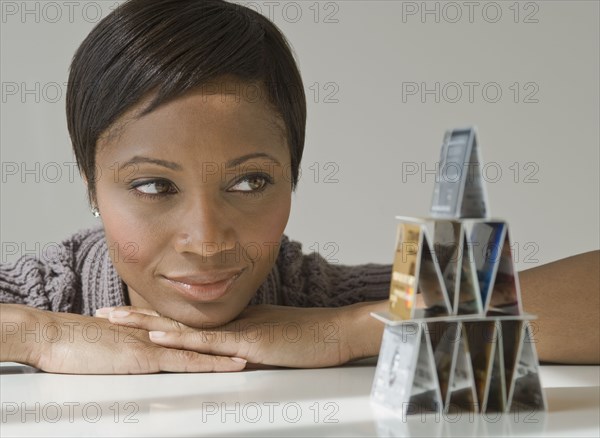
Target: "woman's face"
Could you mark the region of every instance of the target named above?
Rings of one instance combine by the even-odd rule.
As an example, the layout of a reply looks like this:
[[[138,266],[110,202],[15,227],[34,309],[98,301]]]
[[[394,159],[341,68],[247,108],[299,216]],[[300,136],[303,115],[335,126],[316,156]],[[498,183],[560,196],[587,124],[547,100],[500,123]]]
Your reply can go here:
[[[111,258],[120,276],[127,285],[131,305],[155,309],[163,315],[195,327],[220,325],[232,320],[245,308],[272,268],[279,250],[279,243],[289,217],[291,198],[290,156],[281,122],[262,99],[245,100],[244,85],[230,81],[212,89],[195,91],[164,105],[137,120],[133,118],[145,101],[116,121],[116,135],[102,137],[98,143],[97,156],[96,201],[101,214]]]

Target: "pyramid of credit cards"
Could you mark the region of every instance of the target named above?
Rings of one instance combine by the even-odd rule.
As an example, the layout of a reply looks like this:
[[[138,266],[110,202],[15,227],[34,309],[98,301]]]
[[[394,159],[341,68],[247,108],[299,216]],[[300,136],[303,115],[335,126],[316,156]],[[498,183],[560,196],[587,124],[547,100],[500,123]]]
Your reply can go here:
[[[534,341],[535,317],[523,311],[517,271],[512,257],[510,231],[507,222],[490,216],[475,127],[451,130],[445,133],[435,184],[430,217],[416,218],[399,216],[388,311],[372,314],[386,324],[371,394],[373,403],[403,415],[433,411],[446,413],[461,410],[485,413],[545,410],[547,405],[539,375],[539,365]]]

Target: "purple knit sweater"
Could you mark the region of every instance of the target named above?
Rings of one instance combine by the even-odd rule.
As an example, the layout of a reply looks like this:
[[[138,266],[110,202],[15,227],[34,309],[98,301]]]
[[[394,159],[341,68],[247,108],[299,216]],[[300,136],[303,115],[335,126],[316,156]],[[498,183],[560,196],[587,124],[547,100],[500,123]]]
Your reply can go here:
[[[81,230],[63,241],[52,254],[48,254],[42,259],[28,255],[20,257],[15,263],[0,263],[0,302],[23,304],[46,310],[92,315],[99,307],[128,305],[127,288],[117,273],[110,259],[103,228],[99,227]],[[352,266],[329,263],[317,253],[303,255],[301,244],[290,240],[284,235],[281,242],[280,251],[274,267],[249,304],[268,304],[305,307],[336,307],[359,302],[388,299],[392,265],[370,264]]]

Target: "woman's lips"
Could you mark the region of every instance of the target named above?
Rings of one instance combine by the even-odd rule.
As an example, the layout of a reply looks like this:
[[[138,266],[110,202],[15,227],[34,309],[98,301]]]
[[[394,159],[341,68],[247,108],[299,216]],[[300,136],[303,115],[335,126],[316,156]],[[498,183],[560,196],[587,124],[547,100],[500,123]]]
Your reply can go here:
[[[243,273],[244,269],[233,272],[218,274],[181,276],[171,277],[163,276],[167,283],[179,292],[183,296],[194,301],[203,302],[208,302],[217,300],[227,294],[237,279]]]

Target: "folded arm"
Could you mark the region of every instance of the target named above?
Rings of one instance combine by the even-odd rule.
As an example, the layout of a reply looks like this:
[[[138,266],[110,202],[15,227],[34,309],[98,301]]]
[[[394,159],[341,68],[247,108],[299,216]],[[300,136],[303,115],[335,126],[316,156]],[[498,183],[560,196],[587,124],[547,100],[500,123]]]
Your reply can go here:
[[[540,361],[570,364],[600,364],[600,338],[599,334],[600,316],[600,251],[597,250],[566,258],[534,268],[519,272],[523,307],[526,312],[537,315],[538,319],[534,321],[536,346]]]

